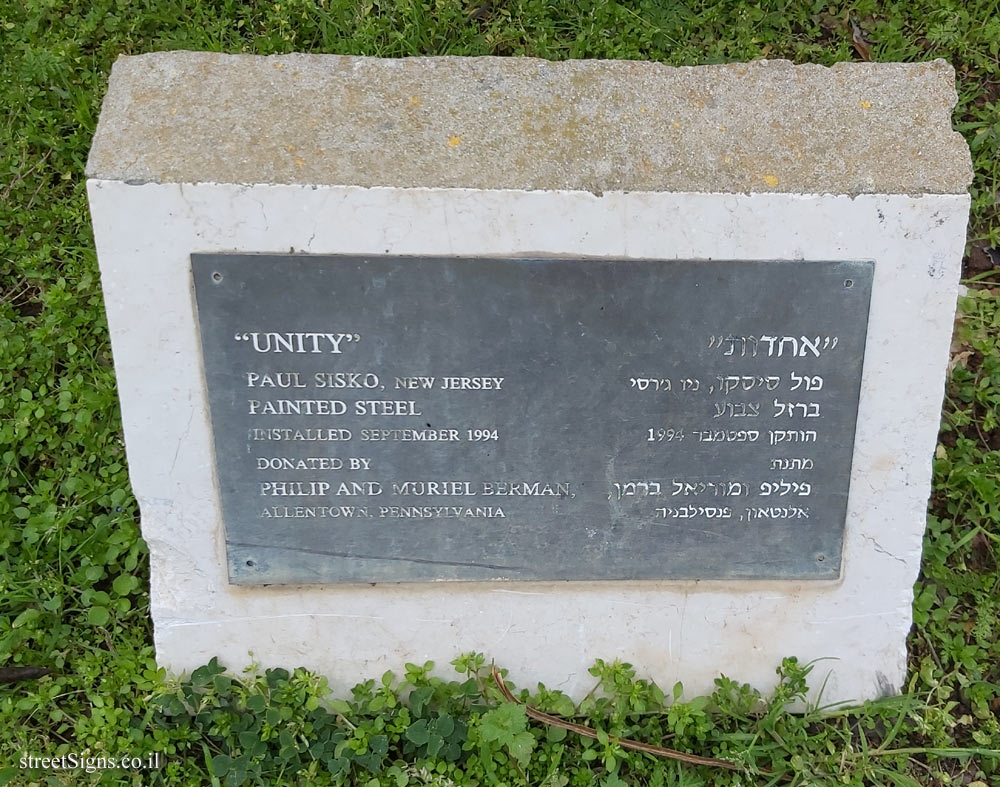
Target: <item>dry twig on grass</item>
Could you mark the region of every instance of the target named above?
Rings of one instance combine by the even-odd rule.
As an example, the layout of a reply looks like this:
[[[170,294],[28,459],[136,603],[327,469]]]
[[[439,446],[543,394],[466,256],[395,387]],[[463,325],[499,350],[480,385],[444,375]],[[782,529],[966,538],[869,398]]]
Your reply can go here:
[[[610,737],[610,740],[621,747],[683,762],[690,764],[721,768],[736,771],[743,769],[737,764],[727,760],[690,754],[672,749],[623,738]],[[507,687],[497,667],[493,665],[492,676],[499,690],[509,702],[523,705],[526,715],[536,721],[573,732],[588,738],[597,739],[597,734],[595,730],[587,726],[567,721],[558,717],[542,712],[517,700]],[[761,769],[759,773],[768,775],[768,771]]]

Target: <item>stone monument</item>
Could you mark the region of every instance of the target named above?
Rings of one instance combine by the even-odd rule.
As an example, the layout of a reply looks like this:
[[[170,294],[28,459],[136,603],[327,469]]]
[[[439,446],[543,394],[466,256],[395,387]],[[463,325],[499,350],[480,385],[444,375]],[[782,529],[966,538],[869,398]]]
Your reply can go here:
[[[769,62],[678,69],[650,63],[483,58],[381,59],[299,55],[262,57],[175,52],[120,58],[114,69],[88,165],[88,184],[119,387],[131,476],[151,557],[151,598],[157,659],[174,673],[219,656],[225,665],[308,666],[342,689],[407,661],[446,663],[462,651],[484,651],[522,683],[542,682],[578,697],[590,689],[592,660],[622,658],[660,683],[705,693],[720,672],[767,690],[782,656],[823,659],[824,702],[869,699],[900,687],[969,205],[970,159],[962,137],[950,129],[954,74],[946,63],[806,66]]]

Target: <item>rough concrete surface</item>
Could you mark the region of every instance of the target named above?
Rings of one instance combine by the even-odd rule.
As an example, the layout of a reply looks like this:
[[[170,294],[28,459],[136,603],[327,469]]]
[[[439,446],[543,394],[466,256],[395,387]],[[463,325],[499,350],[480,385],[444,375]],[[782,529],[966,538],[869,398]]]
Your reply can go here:
[[[393,59],[297,54],[270,57],[188,52],[165,52],[120,58],[115,65],[87,168],[88,177],[131,182],[213,182],[536,190],[837,193],[964,193],[973,175],[965,140],[951,128],[951,112],[956,100],[953,69],[943,61],[915,64],[841,63],[831,67],[775,61],[677,68],[649,62],[445,57]]]

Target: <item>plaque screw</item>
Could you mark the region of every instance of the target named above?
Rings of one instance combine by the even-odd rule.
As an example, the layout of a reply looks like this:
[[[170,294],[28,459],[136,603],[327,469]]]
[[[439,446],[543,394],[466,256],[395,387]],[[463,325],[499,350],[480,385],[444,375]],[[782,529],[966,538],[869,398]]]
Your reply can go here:
[[[217,271],[212,273],[212,280],[217,283],[221,282],[223,279],[223,275]]]
[[[251,559],[246,561],[246,565],[251,568],[255,566],[255,561]]]
[[[851,279],[846,279],[844,282],[844,288],[847,289],[853,288],[855,282]]]
[[[817,562],[821,562],[819,563],[825,562],[826,556],[822,554],[821,554],[816,557]]]

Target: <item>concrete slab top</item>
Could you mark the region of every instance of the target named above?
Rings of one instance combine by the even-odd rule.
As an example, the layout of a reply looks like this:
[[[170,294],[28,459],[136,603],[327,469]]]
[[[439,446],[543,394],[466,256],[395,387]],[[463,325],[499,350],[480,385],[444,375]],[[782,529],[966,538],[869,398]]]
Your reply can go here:
[[[86,171],[90,178],[136,182],[221,182],[492,189],[609,191],[964,194],[972,178],[971,160],[963,137],[951,129],[951,112],[956,102],[953,68],[943,61],[916,64],[842,63],[829,67],[774,61],[676,68],[650,62],[582,60],[555,62],[529,58],[449,57],[390,59],[328,55],[253,56],[195,52],[165,52],[120,58],[115,64]]]

